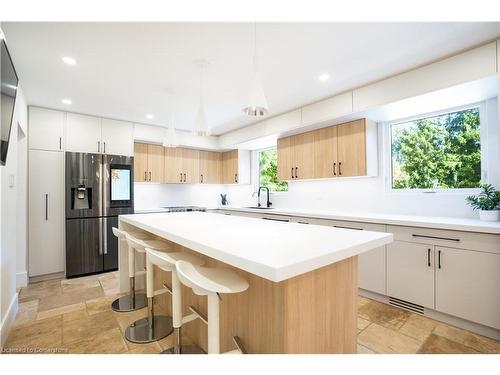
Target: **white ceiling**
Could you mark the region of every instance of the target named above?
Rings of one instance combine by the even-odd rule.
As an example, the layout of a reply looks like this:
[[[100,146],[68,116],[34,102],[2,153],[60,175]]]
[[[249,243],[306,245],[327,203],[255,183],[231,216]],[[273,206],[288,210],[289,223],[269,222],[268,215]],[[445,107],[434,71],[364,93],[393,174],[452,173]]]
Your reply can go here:
[[[205,77],[205,103],[208,122],[216,135],[256,121],[242,113],[248,91],[253,51],[253,24],[245,23],[7,23],[2,25],[24,91],[29,104],[138,122],[167,126],[168,109],[173,106],[176,128],[189,130],[193,127],[199,100],[199,70],[191,63],[196,59],[206,59],[209,63]],[[271,116],[409,69],[457,52],[500,36],[500,23],[263,23],[257,25],[259,66]],[[75,66],[64,65],[61,60],[64,55],[73,57],[78,61]],[[320,73],[329,73],[331,78],[325,82],[317,80]],[[62,98],[70,98],[74,103],[68,106],[61,103]],[[155,114],[152,120],[145,119],[145,114]],[[170,102],[167,91],[172,92]]]

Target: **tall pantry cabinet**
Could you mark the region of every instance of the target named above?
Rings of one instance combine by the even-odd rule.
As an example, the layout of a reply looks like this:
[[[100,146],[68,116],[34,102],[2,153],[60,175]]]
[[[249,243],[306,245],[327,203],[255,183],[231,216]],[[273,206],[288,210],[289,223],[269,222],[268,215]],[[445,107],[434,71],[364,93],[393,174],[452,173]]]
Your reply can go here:
[[[64,183],[63,179],[64,163],[64,143],[65,113],[33,107],[29,107],[29,136],[28,140],[29,150],[29,186],[28,191],[29,223],[28,250],[28,276],[31,277],[64,272],[64,260],[65,256],[64,241]]]

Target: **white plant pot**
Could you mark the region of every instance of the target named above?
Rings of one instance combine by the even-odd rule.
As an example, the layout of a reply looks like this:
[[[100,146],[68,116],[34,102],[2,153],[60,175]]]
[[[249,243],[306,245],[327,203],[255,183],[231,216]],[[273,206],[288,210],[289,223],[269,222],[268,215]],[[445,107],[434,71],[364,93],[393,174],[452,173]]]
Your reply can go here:
[[[480,220],[485,221],[493,221],[491,222],[499,221],[500,219],[500,210],[480,210],[479,212]]]

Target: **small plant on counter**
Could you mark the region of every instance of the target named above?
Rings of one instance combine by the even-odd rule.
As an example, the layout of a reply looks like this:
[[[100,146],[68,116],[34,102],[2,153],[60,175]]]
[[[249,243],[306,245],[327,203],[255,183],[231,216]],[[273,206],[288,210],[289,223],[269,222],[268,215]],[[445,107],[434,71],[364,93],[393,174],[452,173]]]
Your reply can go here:
[[[475,210],[480,210],[480,219],[488,221],[498,221],[500,218],[500,191],[496,191],[493,185],[489,184],[481,184],[482,191],[476,196],[473,195],[466,198],[467,204],[471,206]]]

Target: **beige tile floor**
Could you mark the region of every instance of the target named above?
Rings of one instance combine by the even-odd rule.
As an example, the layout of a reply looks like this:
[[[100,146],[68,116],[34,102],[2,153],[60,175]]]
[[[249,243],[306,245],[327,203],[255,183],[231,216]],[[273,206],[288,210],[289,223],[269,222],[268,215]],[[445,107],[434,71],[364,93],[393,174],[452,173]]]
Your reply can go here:
[[[66,280],[54,280],[36,283],[20,290],[19,299],[19,311],[3,352],[10,353],[158,353],[172,345],[171,337],[149,344],[133,344],[123,339],[123,332],[130,323],[146,315],[146,309],[128,313],[118,313],[111,311],[110,304],[118,295],[118,276],[116,272]],[[359,296],[358,325],[358,354],[384,353],[500,353],[500,342],[415,314]]]

